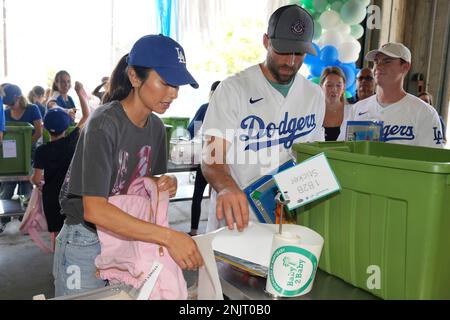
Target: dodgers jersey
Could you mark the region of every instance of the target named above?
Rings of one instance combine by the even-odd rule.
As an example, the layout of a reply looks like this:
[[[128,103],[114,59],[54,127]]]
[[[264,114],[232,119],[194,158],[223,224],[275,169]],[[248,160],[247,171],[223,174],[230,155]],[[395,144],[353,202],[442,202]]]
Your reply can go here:
[[[240,187],[244,188],[257,179],[292,158],[290,151],[294,143],[303,142],[324,141],[323,123],[325,112],[325,99],[320,87],[297,74],[286,98],[268,82],[259,65],[255,65],[221,82],[212,96],[203,126],[203,134],[207,136],[215,136],[230,142],[230,147],[226,156],[226,160],[233,178]],[[211,205],[210,220],[215,216],[215,193],[211,198]]]
[[[241,188],[245,187],[256,179],[290,159],[290,149],[294,143],[303,142],[324,141],[323,121],[325,112],[325,101],[322,91],[318,85],[312,83],[298,74],[295,79],[286,98],[267,81],[259,65],[255,65],[221,82],[212,97],[204,122],[204,135],[218,137],[226,140],[231,143],[227,156],[227,160],[233,177]]]
[[[359,121],[380,120],[384,122],[383,133],[384,142],[438,148],[444,148],[444,138],[439,116],[435,109],[418,98],[408,93],[403,99],[393,104],[383,107],[378,103],[376,95],[370,97],[355,104],[353,110],[350,120]]]

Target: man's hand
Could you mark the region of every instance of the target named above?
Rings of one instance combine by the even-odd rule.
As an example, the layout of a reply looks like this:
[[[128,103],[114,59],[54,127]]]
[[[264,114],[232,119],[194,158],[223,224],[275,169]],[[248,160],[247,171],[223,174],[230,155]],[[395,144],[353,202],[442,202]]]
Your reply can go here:
[[[231,188],[226,188],[220,191],[217,196],[216,207],[216,214],[219,221],[225,218],[227,225],[230,230],[234,230],[234,223],[236,223],[237,229],[242,232],[248,225],[249,219],[249,215],[248,204],[246,196],[243,191],[236,187]]]
[[[175,196],[177,191],[177,179],[175,176],[169,175],[164,175],[159,178],[157,182],[158,190],[163,192],[164,191],[168,191],[171,198]]]

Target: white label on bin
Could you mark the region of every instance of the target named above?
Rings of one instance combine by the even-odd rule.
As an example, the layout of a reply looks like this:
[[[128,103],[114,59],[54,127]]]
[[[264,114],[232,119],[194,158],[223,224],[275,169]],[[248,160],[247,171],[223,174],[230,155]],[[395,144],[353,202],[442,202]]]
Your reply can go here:
[[[299,207],[324,197],[341,189],[339,184],[324,154],[323,153],[319,155],[306,160],[301,163],[274,176],[276,184],[285,197],[284,197],[286,201],[286,195],[290,201],[288,205],[288,210],[293,210]]]
[[[17,152],[16,141],[14,140],[3,140],[3,158],[17,158]]]

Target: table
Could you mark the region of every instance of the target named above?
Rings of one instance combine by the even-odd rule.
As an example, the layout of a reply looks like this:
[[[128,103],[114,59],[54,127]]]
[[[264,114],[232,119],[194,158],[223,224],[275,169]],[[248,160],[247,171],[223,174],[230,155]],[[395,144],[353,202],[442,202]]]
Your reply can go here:
[[[22,216],[25,212],[25,211],[20,204],[20,200],[0,200],[0,218],[6,218]],[[29,181],[30,176],[0,176],[0,183],[2,182],[25,181]]]
[[[169,202],[175,202],[192,200],[194,189],[194,185],[178,185],[177,193],[176,193],[175,197],[171,198]],[[175,173],[190,172],[195,171],[200,168],[200,164],[175,164],[168,160],[168,173]],[[210,194],[208,185],[205,189],[203,198],[209,198]]]
[[[168,173],[174,173],[196,171],[200,166],[200,164],[175,164],[169,160],[167,165]]]
[[[266,279],[261,277],[251,275],[238,269],[223,261],[217,259],[217,265],[220,279],[224,296],[232,300],[274,300],[274,298],[265,292]],[[277,298],[284,300],[351,300],[377,300],[380,299],[367,292],[351,285],[338,278],[327,273],[319,269],[317,271],[315,280],[311,292],[303,296],[292,298]]]

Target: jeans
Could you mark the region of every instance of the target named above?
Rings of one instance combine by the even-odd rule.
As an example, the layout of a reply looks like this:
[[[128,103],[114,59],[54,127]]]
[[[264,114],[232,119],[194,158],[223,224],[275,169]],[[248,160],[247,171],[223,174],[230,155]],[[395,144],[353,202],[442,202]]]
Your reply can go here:
[[[95,260],[96,256],[100,254],[100,243],[97,234],[89,230],[82,225],[66,225],[65,223],[56,240],[53,268],[53,272],[55,288],[55,297],[66,295],[78,294],[107,286],[107,282],[97,277],[96,272]]]

